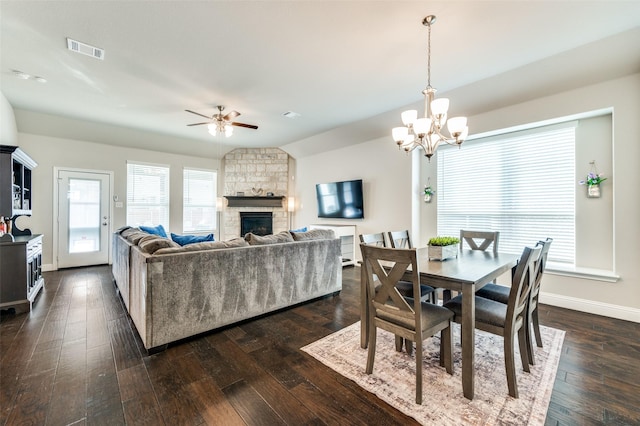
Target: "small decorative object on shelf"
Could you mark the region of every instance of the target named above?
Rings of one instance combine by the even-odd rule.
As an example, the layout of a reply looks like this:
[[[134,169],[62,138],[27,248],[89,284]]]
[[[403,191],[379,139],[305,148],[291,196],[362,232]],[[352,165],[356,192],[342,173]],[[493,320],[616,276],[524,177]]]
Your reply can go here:
[[[591,170],[588,174],[585,180],[580,180],[579,184],[587,186],[587,196],[590,198],[598,198],[601,196],[600,187],[600,183],[607,179],[607,178],[602,177],[602,175],[598,173],[595,163],[595,160],[590,162]]]
[[[262,194],[263,190],[262,188],[257,188],[253,187],[252,186],[251,191],[254,196],[260,196]]]
[[[445,260],[449,258],[457,257],[459,248],[458,245],[460,242],[459,238],[446,236],[438,236],[430,239],[428,243],[428,254],[429,260]]]

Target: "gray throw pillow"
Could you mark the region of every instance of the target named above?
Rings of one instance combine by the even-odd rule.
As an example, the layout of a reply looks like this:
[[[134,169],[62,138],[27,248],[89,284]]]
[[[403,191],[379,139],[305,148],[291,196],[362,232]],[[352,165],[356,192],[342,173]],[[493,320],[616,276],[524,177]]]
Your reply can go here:
[[[326,239],[335,239],[336,237],[334,231],[330,229],[314,229],[304,232],[291,232],[294,241],[300,241],[311,240]]]
[[[149,238],[144,238],[140,241],[138,245],[140,249],[143,253],[154,254],[159,249],[175,247],[180,247],[180,245],[176,243],[169,239],[156,236]]]
[[[263,236],[259,236],[251,233],[245,234],[245,240],[251,245],[265,245],[281,243],[292,242],[294,241],[292,235],[287,231],[283,231],[277,234]]]

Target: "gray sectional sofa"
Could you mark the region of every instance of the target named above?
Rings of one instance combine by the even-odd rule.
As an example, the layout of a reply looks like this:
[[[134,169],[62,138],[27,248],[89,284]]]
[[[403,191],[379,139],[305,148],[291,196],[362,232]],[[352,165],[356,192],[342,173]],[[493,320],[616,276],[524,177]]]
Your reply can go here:
[[[198,243],[180,246],[169,239],[151,235],[136,228],[124,228],[113,234],[113,275],[118,289],[147,351],[152,352],[163,349],[169,343],[237,322],[327,295],[336,294],[342,290],[342,269],[340,255],[340,242],[331,231],[315,230],[303,233],[288,232],[262,237],[248,234],[246,239],[239,238],[228,241]]]

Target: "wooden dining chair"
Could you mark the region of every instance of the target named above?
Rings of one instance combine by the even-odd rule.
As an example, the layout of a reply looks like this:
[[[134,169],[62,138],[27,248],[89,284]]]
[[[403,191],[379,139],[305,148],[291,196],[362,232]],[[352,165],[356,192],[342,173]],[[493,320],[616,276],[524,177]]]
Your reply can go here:
[[[386,242],[384,233],[375,233],[373,234],[360,234],[359,237],[361,244],[372,245],[378,247],[386,247]],[[420,285],[420,300],[424,301],[428,300],[434,302],[436,295],[435,290],[433,287],[426,285]],[[411,282],[402,280],[398,283],[397,288],[404,297],[413,297],[413,287]],[[363,325],[367,331],[369,329],[368,316],[368,306],[361,306],[364,311],[361,317],[367,322]],[[413,349],[413,345],[410,341],[406,341],[405,345],[407,353],[411,353]],[[397,337],[396,342],[396,350],[402,351],[403,341]],[[365,337],[364,348],[368,343],[368,337]],[[377,284],[375,288],[379,287]]]
[[[460,230],[460,249],[463,253],[465,242],[471,250],[478,250],[485,251],[492,246],[494,256],[498,253],[499,231],[484,231]]]
[[[545,241],[540,241],[536,244],[542,247],[541,255],[535,266],[534,277],[534,282],[530,292],[529,301],[527,308],[527,351],[530,364],[535,365],[535,360],[533,346],[533,340],[531,334],[532,329],[535,336],[536,343],[538,347],[543,347],[539,324],[538,311],[538,302],[542,276],[543,276],[550,246],[553,239],[548,237]],[[489,299],[503,303],[508,303],[510,287],[503,286],[495,284],[488,284],[475,293],[477,296]]]
[[[408,230],[404,230],[402,231],[391,231],[387,232],[388,239],[392,248],[404,248],[409,249],[414,248],[411,242],[410,234]],[[438,299],[438,293],[436,288],[429,286],[427,287],[433,288],[433,291],[431,292],[428,300],[432,303],[437,303]]]
[[[375,234],[360,234],[359,236],[361,243],[381,247],[387,247],[384,233],[377,233]],[[435,289],[428,285],[422,284],[420,287],[420,297],[422,302],[428,300],[435,303]],[[398,288],[402,295],[406,297],[413,297],[413,288],[411,282],[405,281],[400,281]]]
[[[365,244],[372,245],[380,247],[386,247],[386,242],[385,238],[384,233],[380,233],[368,234],[360,234],[359,237],[360,241]]]
[[[414,294],[419,292],[420,281],[416,250],[412,249],[392,249],[361,244],[363,263],[368,279],[369,325],[369,340],[366,373],[372,375],[375,357],[377,328],[380,328],[407,340],[416,342],[416,404],[422,404],[422,396],[423,340],[440,332],[441,338],[440,365],[445,367],[447,373],[453,374],[452,350],[453,350],[451,321],[454,313],[440,306],[420,301],[419,299],[404,297],[397,287],[402,277],[410,276]],[[374,274],[380,282],[380,288],[376,291],[373,284]]]
[[[543,249],[540,245],[533,248],[525,247],[518,263],[512,276],[512,283],[507,304],[475,296],[475,328],[504,337],[504,350],[505,366],[509,395],[518,399],[517,380],[515,366],[515,357],[514,342],[517,334],[521,359],[524,371],[529,372],[529,364],[526,333],[527,323],[527,309],[530,292],[534,282],[535,267]],[[458,295],[443,305],[455,313],[454,321],[460,322],[462,315],[462,295]]]
[[[408,230],[404,230],[402,231],[390,231],[387,233],[390,244],[392,248],[413,248]]]

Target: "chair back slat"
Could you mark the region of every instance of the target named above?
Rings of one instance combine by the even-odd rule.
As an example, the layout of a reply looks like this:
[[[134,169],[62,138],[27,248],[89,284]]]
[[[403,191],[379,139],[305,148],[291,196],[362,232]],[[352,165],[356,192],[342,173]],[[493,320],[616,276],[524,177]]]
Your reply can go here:
[[[513,275],[506,315],[505,327],[515,327],[518,322],[525,323],[526,319],[524,316],[530,293],[535,277],[535,269],[542,251],[542,247],[538,246],[533,248],[529,247],[525,247]]]
[[[371,300],[371,306],[374,316],[386,315],[398,317],[414,323],[418,326],[420,325],[420,315],[415,313],[420,311],[420,298],[414,299],[414,307],[402,296],[396,287],[399,280],[407,280],[407,275],[411,276],[415,294],[419,294],[419,273],[415,249],[395,249],[375,246],[363,243],[359,245],[363,256],[363,262],[368,278],[370,294],[376,294]],[[377,290],[371,287],[375,276],[379,282]]]
[[[387,247],[384,235],[384,233],[374,233],[372,234],[360,234],[359,236],[361,243],[378,246],[379,247]]]
[[[390,244],[392,248],[404,248],[408,249],[413,248],[408,230],[401,231],[392,231],[388,232],[388,236]]]
[[[461,230],[460,233],[460,241],[461,239],[460,249],[463,250],[465,242],[471,250],[477,250],[486,251],[493,244],[493,251],[494,255],[498,253],[499,231],[483,231]]]

